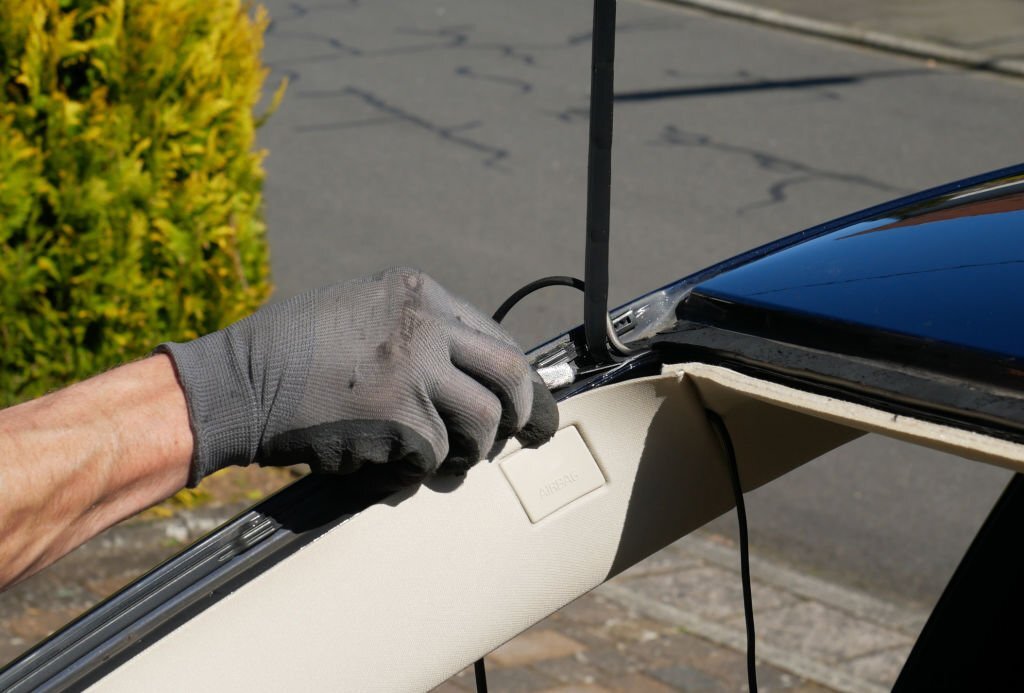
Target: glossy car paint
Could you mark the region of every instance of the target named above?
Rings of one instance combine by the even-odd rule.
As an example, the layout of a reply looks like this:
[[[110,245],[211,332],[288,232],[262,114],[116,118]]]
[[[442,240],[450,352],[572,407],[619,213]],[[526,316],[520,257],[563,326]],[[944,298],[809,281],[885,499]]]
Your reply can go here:
[[[796,343],[917,363],[940,354],[947,360],[936,369],[959,373],[968,368],[1010,381],[1020,379],[1024,362],[1024,293],[1021,289],[1024,266],[1024,177],[1016,174],[893,209],[801,241],[698,284],[680,307],[680,317],[775,337]]]

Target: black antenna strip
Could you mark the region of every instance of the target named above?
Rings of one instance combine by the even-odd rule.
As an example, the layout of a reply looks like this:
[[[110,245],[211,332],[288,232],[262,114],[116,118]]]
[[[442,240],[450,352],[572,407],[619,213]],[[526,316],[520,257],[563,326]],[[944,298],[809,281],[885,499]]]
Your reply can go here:
[[[613,363],[615,359],[609,351],[607,339],[609,268],[611,157],[613,114],[613,88],[616,6],[615,0],[594,0],[591,75],[587,204],[585,261],[584,332],[588,351],[597,364]]]

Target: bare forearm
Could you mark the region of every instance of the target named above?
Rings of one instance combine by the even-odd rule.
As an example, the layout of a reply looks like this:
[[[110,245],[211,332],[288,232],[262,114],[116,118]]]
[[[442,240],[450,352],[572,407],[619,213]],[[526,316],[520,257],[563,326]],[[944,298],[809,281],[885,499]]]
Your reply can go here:
[[[117,369],[39,399],[0,412],[0,590],[35,572],[113,524],[173,494],[186,484],[193,444],[185,401],[169,358],[161,354]]]
[[[289,465],[301,461],[320,473],[350,473],[370,464],[378,490],[417,483],[439,470],[459,474],[486,455],[498,436],[516,435],[523,444],[541,444],[557,431],[558,411],[550,392],[531,377],[530,366],[516,342],[484,314],[449,293],[421,271],[397,267],[366,278],[323,287],[265,307],[236,324],[187,343],[163,343],[159,355],[117,369],[52,395],[0,412],[0,589],[38,570],[116,522],[227,466],[252,464]]]

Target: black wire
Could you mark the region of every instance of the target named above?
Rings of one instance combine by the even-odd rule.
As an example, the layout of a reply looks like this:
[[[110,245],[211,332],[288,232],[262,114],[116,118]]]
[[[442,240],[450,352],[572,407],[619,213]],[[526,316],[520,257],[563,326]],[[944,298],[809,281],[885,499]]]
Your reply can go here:
[[[478,693],[487,693],[487,682],[484,662],[484,658],[482,657],[474,663],[476,686]]]
[[[749,543],[746,512],[739,472],[734,449],[728,430],[720,416],[711,410],[706,410],[706,415],[718,434],[725,448],[728,464],[730,479],[734,494],[739,530],[741,573],[746,628],[748,688],[751,693],[757,693],[756,661],[755,652],[755,632],[749,560]]]
[[[528,295],[540,289],[552,286],[571,286],[583,291],[585,287],[583,281],[571,276],[549,276],[529,283],[518,290],[502,303],[492,316],[494,321],[500,323],[511,309],[520,301]]]
[[[493,321],[500,323],[511,309],[520,301],[531,293],[543,288],[562,285],[574,287],[582,291],[584,290],[584,282],[574,277],[557,275],[541,278],[522,287],[505,300],[492,316]],[[474,663],[476,687],[477,693],[487,693],[487,683],[484,656]]]

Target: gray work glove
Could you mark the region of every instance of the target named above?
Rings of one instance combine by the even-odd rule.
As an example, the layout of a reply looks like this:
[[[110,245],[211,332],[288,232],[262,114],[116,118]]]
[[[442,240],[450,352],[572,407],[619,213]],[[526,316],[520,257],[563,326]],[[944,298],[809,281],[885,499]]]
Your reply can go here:
[[[171,355],[187,400],[195,447],[189,483],[193,487],[204,477],[228,465],[284,465],[306,463],[317,472],[352,473],[368,463],[387,466],[393,487],[417,482],[439,469],[460,474],[487,454],[496,440],[516,434],[527,446],[547,441],[557,429],[558,414],[552,397],[534,375],[517,344],[499,326],[416,269],[396,268],[365,278],[318,289],[262,309],[227,328],[184,344],[164,343],[156,349]]]

